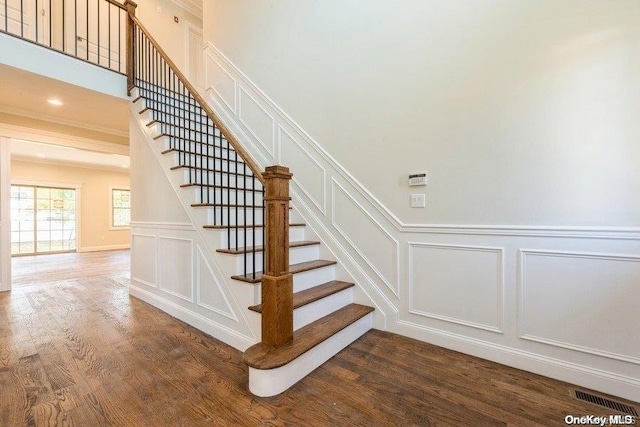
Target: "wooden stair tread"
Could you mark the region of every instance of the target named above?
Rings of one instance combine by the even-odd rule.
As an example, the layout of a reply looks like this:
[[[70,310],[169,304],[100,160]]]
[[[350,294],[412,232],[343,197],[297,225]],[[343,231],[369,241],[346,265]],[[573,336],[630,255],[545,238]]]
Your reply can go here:
[[[253,188],[255,189],[248,188],[244,188],[225,186],[217,185],[213,184],[193,183],[180,184],[180,187],[184,188],[193,187],[203,187],[220,189],[233,191],[244,192],[263,192],[263,188]]]
[[[192,165],[187,165],[181,164],[170,167],[171,170],[183,169],[187,169],[206,172],[210,172],[222,174],[231,175],[248,178],[258,178],[253,175],[245,174],[240,173],[231,171],[226,171],[218,169],[210,169]],[[171,149],[171,151],[179,151],[176,149]]]
[[[289,265],[289,270],[291,274],[294,274],[316,269],[331,265],[338,263],[336,261],[328,260],[314,260],[296,264]],[[256,283],[260,283],[262,278],[263,272],[255,272],[255,278],[253,273],[249,273],[245,275],[238,275],[230,277],[233,279],[255,284]]]
[[[216,252],[230,254],[235,254],[233,255],[248,253],[260,252],[264,251],[264,246],[255,246],[255,247],[232,249],[217,249]],[[321,243],[318,241],[296,241],[288,243],[290,248],[308,246],[318,245]]]
[[[202,158],[206,158],[228,162],[237,164],[241,166],[246,165],[238,154],[237,159],[231,159],[213,155],[180,149],[178,148],[170,148],[162,151],[161,154],[177,153],[181,153],[187,155],[198,156]],[[165,134],[160,136],[166,136]]]
[[[293,294],[293,309],[295,309],[311,303],[349,288],[355,286],[354,283],[334,280]],[[260,313],[262,312],[262,304],[251,306],[248,309]]]
[[[222,225],[204,225],[203,228],[208,229],[226,229],[230,228],[241,229],[245,229],[245,227],[248,231],[250,229],[255,228],[259,229],[264,228],[264,225],[258,225]],[[297,227],[304,226],[307,224],[303,223],[290,223],[289,226],[292,227]]]
[[[264,209],[264,205],[246,205],[218,203],[194,203],[189,206],[196,208],[205,207],[214,207],[237,208],[247,208],[260,209]],[[294,209],[290,205],[289,210]]]
[[[350,304],[294,332],[293,341],[280,347],[276,348],[261,343],[251,346],[244,354],[244,362],[250,367],[261,370],[278,368],[289,363],[306,352],[342,330],[373,311],[373,308],[357,304]]]

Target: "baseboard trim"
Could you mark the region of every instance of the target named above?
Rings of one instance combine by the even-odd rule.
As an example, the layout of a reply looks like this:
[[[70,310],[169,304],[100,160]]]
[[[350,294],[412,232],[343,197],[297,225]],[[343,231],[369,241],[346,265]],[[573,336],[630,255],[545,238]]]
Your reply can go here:
[[[100,246],[86,247],[81,247],[77,249],[78,254],[79,253],[91,252],[106,251],[117,250],[130,249],[130,245],[128,242],[127,244],[117,245]]]
[[[143,289],[137,286],[138,282],[135,278],[132,278],[129,290],[130,295],[140,299],[145,302],[194,327],[231,346],[241,351],[245,351],[247,348],[256,343],[256,341],[250,337],[241,334],[202,315],[188,309],[164,298],[158,295]]]
[[[496,344],[435,329],[417,325],[403,320],[398,320],[390,331],[442,347],[519,369],[620,397],[633,401],[640,401],[640,380],[630,377],[569,362],[514,348]]]

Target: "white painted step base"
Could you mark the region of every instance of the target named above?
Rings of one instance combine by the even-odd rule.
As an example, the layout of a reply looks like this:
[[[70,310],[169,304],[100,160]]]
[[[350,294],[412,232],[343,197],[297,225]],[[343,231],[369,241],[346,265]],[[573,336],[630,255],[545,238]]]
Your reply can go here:
[[[369,313],[336,334],[314,347],[291,362],[278,368],[262,370],[249,367],[249,390],[255,395],[261,397],[269,397],[282,393],[288,389],[372,328],[373,324],[373,313]]]

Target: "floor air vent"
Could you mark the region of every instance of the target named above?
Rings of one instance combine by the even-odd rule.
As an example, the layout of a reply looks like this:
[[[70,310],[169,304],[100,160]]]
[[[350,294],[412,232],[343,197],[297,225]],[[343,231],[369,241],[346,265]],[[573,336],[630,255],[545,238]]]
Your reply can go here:
[[[579,390],[571,390],[572,396],[578,400],[590,403],[605,408],[632,415],[638,418],[638,410],[633,406],[608,398],[607,398],[583,391]]]

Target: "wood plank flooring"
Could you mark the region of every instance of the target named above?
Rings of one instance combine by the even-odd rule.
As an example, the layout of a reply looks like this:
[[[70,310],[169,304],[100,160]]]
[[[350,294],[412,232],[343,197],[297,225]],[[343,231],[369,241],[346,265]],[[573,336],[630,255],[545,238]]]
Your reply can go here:
[[[125,278],[128,271],[128,251],[106,253],[53,255],[34,260],[14,258],[16,286],[12,292],[0,293],[0,426],[348,426],[563,426],[565,415],[608,414],[613,412],[569,398],[570,385],[382,331],[371,331],[282,395],[271,398],[256,398],[247,391],[247,368],[242,362],[242,353],[216,340],[129,295],[127,288],[111,278]]]

